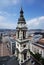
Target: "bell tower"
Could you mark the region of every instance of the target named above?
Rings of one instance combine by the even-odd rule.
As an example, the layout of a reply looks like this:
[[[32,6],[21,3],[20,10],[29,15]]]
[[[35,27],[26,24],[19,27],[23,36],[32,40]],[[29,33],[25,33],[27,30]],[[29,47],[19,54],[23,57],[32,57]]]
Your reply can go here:
[[[16,37],[16,38],[23,39],[27,38],[26,37],[26,33],[27,29],[25,20],[23,15],[23,11],[21,7],[20,13],[20,17],[19,17],[16,29],[17,30],[16,34],[17,32]]]
[[[29,49],[29,41],[27,33],[28,28],[27,28],[25,19],[23,13],[24,13],[22,8],[21,7],[20,13],[20,17],[19,17],[16,29],[16,47],[15,54],[18,58],[19,62],[20,65],[25,62],[30,58]]]

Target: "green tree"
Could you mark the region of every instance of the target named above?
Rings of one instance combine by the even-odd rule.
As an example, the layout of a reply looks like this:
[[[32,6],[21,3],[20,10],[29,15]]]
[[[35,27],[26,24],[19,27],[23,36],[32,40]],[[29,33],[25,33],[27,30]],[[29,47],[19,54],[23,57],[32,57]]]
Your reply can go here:
[[[44,65],[44,58],[42,58],[42,62],[41,60],[42,65]]]
[[[41,54],[37,53],[36,52],[34,56],[39,62],[41,59]]]

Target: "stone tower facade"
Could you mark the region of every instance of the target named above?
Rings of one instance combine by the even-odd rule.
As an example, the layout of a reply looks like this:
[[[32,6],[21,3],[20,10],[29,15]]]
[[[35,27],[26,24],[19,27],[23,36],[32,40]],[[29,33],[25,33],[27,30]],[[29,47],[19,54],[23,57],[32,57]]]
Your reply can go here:
[[[30,58],[29,47],[29,42],[27,33],[28,27],[27,29],[25,18],[24,17],[22,8],[21,7],[20,13],[20,17],[19,17],[16,29],[16,47],[15,54],[17,58],[18,56],[19,63],[20,65],[25,62]]]

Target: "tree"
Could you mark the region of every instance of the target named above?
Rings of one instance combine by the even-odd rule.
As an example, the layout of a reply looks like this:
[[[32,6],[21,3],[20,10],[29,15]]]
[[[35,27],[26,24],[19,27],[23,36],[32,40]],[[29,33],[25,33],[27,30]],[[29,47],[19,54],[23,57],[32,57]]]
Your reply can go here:
[[[41,54],[37,53],[36,52],[34,56],[39,62],[41,59]]]
[[[44,65],[44,58],[42,58],[42,62],[41,60],[42,65]]]

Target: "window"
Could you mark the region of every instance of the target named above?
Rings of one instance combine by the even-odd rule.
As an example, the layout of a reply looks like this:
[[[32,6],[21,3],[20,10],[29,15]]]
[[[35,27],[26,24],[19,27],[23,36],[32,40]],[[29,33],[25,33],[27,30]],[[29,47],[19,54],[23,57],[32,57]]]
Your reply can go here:
[[[12,54],[16,53],[15,52],[14,48],[12,51]]]
[[[24,31],[23,31],[23,38],[24,40],[26,36],[26,32]]]
[[[18,39],[19,37],[19,30],[18,32]]]
[[[37,49],[38,54],[39,53],[39,49]]]
[[[20,61],[23,62],[23,60]]]
[[[26,47],[26,45],[23,45],[23,47]]]
[[[42,51],[40,53],[42,56]]]
[[[19,47],[19,44],[16,45]]]
[[[33,50],[35,54],[36,52],[36,48],[33,47]]]

